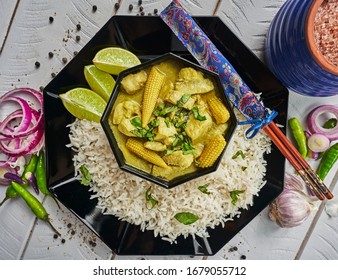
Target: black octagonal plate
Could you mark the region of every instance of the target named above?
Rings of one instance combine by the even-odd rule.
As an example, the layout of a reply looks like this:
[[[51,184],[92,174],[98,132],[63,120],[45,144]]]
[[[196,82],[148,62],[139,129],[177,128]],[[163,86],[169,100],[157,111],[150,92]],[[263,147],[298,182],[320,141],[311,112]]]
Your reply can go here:
[[[101,214],[95,199],[90,199],[90,191],[74,179],[73,152],[66,146],[69,142],[67,125],[74,121],[74,117],[67,112],[57,95],[77,86],[87,86],[83,73],[84,66],[89,64],[97,51],[108,46],[117,45],[128,49],[136,54],[142,61],[147,61],[169,51],[197,63],[162,20],[158,17],[114,16],[100,30],[69,64],[46,86],[44,92],[44,110],[45,116],[47,177],[49,189],[57,198],[61,202],[106,243],[116,254],[123,255],[212,255],[216,253],[245,226],[267,206],[283,190],[285,160],[277,148],[273,147],[272,153],[265,156],[268,163],[266,177],[267,183],[262,189],[259,196],[254,198],[254,205],[247,210],[243,210],[241,215],[233,221],[227,222],[224,228],[220,226],[209,230],[210,238],[178,238],[177,244],[172,244],[159,238],[155,238],[152,231],[141,232],[140,227],[120,221],[114,216]],[[222,53],[223,53],[252,90],[257,93],[262,92],[262,99],[266,106],[279,112],[276,121],[285,126],[286,122],[288,98],[288,92],[264,65],[224,24],[218,17],[194,17],[197,22]]]

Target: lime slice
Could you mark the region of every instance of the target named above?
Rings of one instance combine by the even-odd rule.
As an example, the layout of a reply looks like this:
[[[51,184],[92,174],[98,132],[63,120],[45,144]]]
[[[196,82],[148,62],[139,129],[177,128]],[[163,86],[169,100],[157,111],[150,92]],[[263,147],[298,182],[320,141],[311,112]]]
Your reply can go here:
[[[108,102],[110,96],[113,90],[115,84],[115,80],[114,79],[109,73],[102,71],[99,69],[94,65],[88,65],[84,67],[84,75],[87,82],[92,90],[101,96],[104,100]]]
[[[99,122],[107,104],[103,98],[93,91],[85,88],[75,88],[63,94],[59,95],[65,108],[75,117],[81,119],[86,119],[90,121]]]
[[[114,75],[118,75],[122,71],[132,67],[140,64],[141,62],[136,55],[129,51],[125,49],[117,47],[109,47],[101,50],[97,52],[93,60],[94,65],[101,70]]]

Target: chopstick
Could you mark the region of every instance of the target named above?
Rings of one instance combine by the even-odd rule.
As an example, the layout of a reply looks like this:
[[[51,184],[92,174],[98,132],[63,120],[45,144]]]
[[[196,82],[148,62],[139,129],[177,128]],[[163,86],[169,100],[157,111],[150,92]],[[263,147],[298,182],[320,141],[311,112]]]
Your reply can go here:
[[[275,123],[273,121],[268,124],[264,129],[264,130],[273,142],[285,157],[300,175],[306,184],[310,189],[317,197],[318,199],[323,200],[326,198],[329,199],[333,198],[333,195],[311,167],[306,161],[300,154],[290,141]]]

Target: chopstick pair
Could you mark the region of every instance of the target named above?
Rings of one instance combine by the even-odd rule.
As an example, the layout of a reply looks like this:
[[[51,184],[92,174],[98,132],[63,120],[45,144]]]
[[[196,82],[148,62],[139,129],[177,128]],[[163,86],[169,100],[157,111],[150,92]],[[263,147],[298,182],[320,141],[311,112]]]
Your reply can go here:
[[[317,197],[318,199],[323,200],[326,198],[328,199],[332,199],[333,195],[323,182],[311,167],[306,161],[300,154],[290,141],[275,123],[272,121],[263,129],[267,134],[284,156],[296,170],[310,189]]]

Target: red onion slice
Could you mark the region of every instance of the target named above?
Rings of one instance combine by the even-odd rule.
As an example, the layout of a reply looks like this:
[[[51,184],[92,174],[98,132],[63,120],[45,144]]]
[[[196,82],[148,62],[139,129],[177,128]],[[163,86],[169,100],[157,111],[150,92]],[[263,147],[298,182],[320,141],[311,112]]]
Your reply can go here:
[[[21,108],[12,112],[1,122],[0,120],[0,149],[8,158],[6,162],[14,160],[23,155],[30,154],[37,151],[42,148],[44,142],[43,115],[42,111],[43,107],[43,98],[41,93],[33,89],[27,88],[20,88],[9,91],[0,97],[0,107],[6,102],[14,102]],[[3,160],[0,165],[0,166],[5,164]],[[35,108],[39,110],[38,112]]]
[[[333,105],[322,105],[317,107],[311,111],[307,118],[307,123],[309,131],[313,134],[316,133],[322,134],[329,138],[331,141],[338,140],[338,125],[333,128],[329,129],[323,128],[319,123],[319,118],[322,114],[326,113],[330,113],[334,115],[338,120],[338,107]]]

